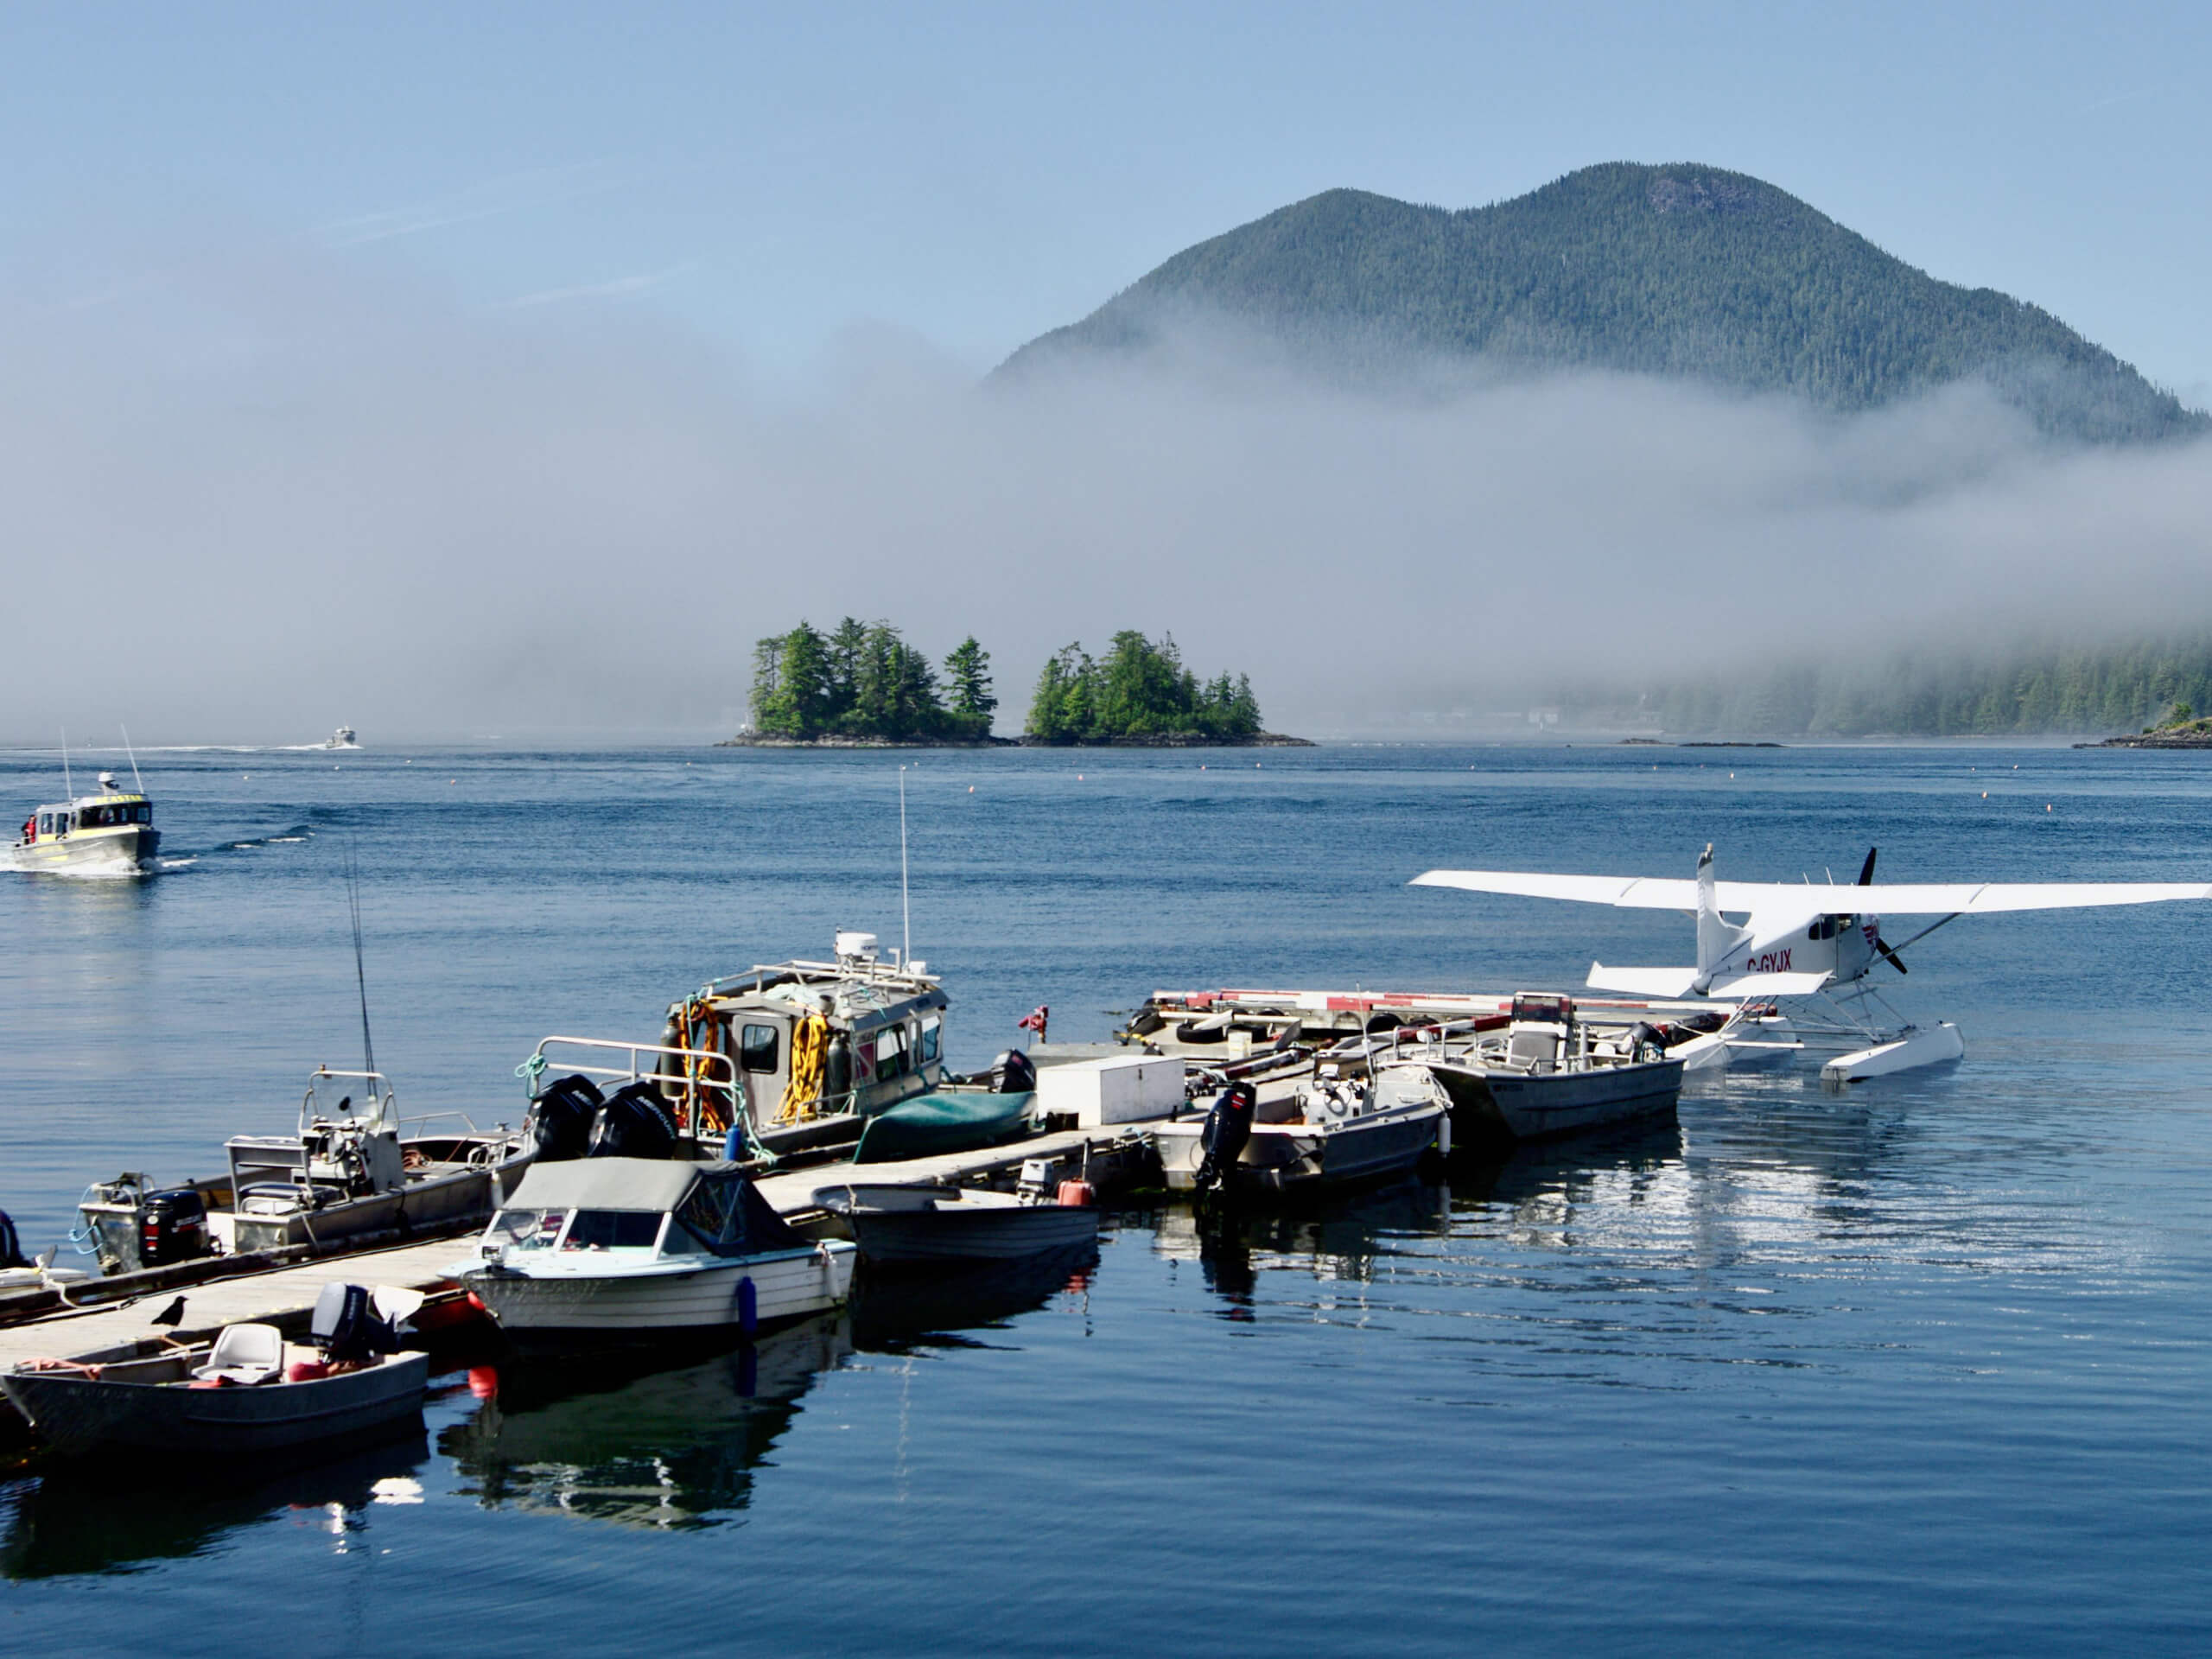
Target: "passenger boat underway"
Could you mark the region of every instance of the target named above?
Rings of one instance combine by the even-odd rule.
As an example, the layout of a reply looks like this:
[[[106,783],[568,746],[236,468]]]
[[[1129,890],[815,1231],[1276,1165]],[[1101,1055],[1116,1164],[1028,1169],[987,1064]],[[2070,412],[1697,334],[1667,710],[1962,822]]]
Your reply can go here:
[[[1575,1003],[1567,995],[1522,993],[1514,997],[1507,1026],[1456,1040],[1447,1033],[1431,1033],[1414,1044],[1395,1043],[1376,1054],[1376,1065],[1386,1077],[1402,1068],[1424,1071],[1443,1086],[1451,1099],[1456,1131],[1461,1141],[1541,1139],[1674,1111],[1680,1090],[1685,1060],[1669,1052],[1659,1029],[1648,1024],[1596,1029],[1578,1019]]]
[[[849,1241],[808,1242],[781,1218],[734,1162],[589,1156],[535,1165],[480,1238],[476,1255],[452,1271],[508,1336],[519,1343],[582,1345],[686,1337],[742,1336],[837,1306],[849,1297],[857,1252]]]
[[[1410,1067],[1356,1078],[1338,1075],[1338,1066],[1327,1065],[1284,1093],[1260,1090],[1249,1082],[1230,1083],[1205,1116],[1177,1119],[1154,1127],[1153,1137],[1170,1190],[1202,1191],[1211,1186],[1278,1192],[1382,1179],[1410,1172],[1431,1149],[1450,1152],[1448,1101],[1433,1078]]]
[[[39,807],[23,823],[12,846],[1,849],[6,868],[26,872],[47,871],[141,873],[151,871],[161,834],[153,826],[151,804],[143,791],[122,790],[111,772],[98,774],[99,793]]]
[[[106,1274],[162,1268],[209,1254],[251,1254],[309,1246],[317,1255],[473,1227],[492,1214],[535,1151],[524,1133],[500,1125],[481,1131],[461,1113],[429,1116],[402,1124],[390,1083],[381,1073],[318,1070],[309,1078],[294,1135],[235,1136],[227,1144],[229,1174],[163,1188],[143,1174],[125,1174],[90,1187],[80,1205],[81,1232]],[[327,1116],[318,1105],[317,1086],[348,1083],[363,1090],[369,1104],[358,1112],[349,1094]]]
[[[336,728],[332,736],[318,747],[326,750],[352,750],[359,748],[354,728],[341,725]]]

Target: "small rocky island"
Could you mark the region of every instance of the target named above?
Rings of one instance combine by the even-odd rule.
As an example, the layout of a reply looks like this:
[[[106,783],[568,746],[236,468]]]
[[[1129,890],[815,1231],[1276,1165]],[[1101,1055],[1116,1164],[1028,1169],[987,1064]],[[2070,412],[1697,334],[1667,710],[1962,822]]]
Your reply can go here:
[[[2164,721],[2156,726],[2145,728],[2140,733],[2112,737],[2095,744],[2076,744],[2076,748],[2113,747],[2144,749],[2212,749],[2212,717],[2198,717],[2188,702],[2177,703]]]
[[[1310,741],[1265,731],[1248,676],[1221,673],[1204,683],[1184,664],[1171,634],[1156,645],[1135,630],[1117,633],[1106,657],[1096,661],[1074,643],[1055,654],[1040,675],[1022,736],[1001,739],[990,730],[996,707],[987,653],[971,635],[947,655],[941,671],[887,621],[867,625],[848,616],[829,634],[806,623],[755,644],[751,724],[716,747],[860,748],[965,747],[1312,747]]]

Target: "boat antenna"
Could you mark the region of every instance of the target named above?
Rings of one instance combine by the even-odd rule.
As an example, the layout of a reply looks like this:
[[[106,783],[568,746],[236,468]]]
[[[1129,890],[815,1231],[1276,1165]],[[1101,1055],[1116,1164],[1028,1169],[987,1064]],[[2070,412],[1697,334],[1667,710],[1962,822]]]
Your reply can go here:
[[[365,989],[361,912],[359,895],[358,868],[354,846],[349,836],[348,849],[347,883],[353,950],[355,956],[364,1049],[365,1071],[371,1074],[369,1084],[372,1096],[378,1099],[378,1115],[382,1116],[381,1096],[376,1095],[374,1059]]]
[[[906,764],[899,767],[901,868],[902,938],[901,969],[906,969],[911,962],[911,912],[909,896],[907,835],[906,796]]]
[[[65,796],[73,800],[73,784],[71,780],[66,728],[65,725],[61,729],[61,744],[65,771]]]
[[[133,772],[137,792],[143,795],[144,791],[142,777],[137,766],[134,749],[128,736],[127,727],[119,722],[119,728],[122,733]]]

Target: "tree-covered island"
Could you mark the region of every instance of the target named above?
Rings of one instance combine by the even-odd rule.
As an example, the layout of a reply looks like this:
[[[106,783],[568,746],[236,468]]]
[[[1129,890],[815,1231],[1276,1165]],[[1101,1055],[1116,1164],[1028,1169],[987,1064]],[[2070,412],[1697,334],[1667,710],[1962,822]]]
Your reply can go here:
[[[972,636],[964,639],[945,658],[942,676],[925,654],[906,643],[898,628],[885,621],[866,624],[849,616],[827,635],[804,620],[788,632],[760,639],[754,649],[750,726],[731,744],[909,745],[991,744],[991,719],[998,702],[993,692],[988,656]]]
[[[1303,741],[1266,732],[1248,676],[1223,673],[1205,683],[1185,665],[1171,634],[1156,645],[1136,630],[1116,632],[1103,660],[1094,660],[1076,642],[1049,658],[1037,682],[1023,741],[1047,745],[1303,745]]]

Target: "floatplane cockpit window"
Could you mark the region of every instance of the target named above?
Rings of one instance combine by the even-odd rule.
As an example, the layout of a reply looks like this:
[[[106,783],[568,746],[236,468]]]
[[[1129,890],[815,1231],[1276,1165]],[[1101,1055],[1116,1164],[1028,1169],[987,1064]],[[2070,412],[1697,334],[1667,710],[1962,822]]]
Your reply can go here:
[[[770,1074],[777,1070],[779,1032],[776,1025],[747,1024],[741,1028],[740,1062],[745,1071]]]

